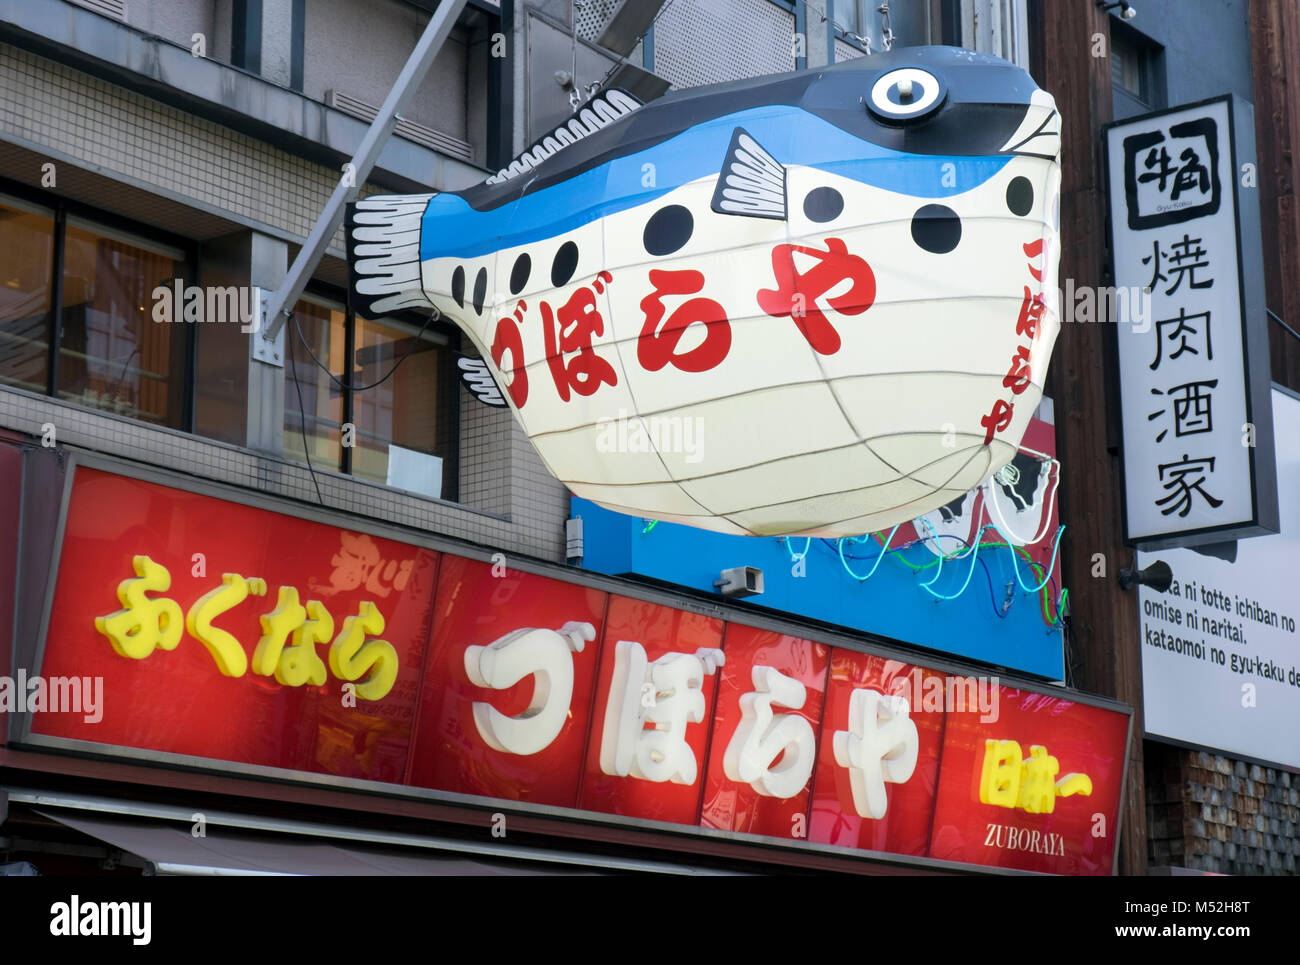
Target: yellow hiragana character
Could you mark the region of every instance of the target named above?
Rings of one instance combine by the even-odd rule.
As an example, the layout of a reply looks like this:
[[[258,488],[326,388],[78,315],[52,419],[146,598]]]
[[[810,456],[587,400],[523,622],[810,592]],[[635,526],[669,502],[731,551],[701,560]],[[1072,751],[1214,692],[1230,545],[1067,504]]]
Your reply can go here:
[[[264,633],[254,653],[253,672],[266,676],[274,675],[281,685],[294,687],[309,683],[315,686],[323,686],[327,679],[325,665],[316,652],[316,645],[328,641],[333,632],[333,619],[323,605],[316,601],[308,601],[305,609],[300,604],[297,588],[281,586],[276,610],[260,617]],[[290,632],[293,636],[293,645],[285,645]]]
[[[128,578],[119,583],[116,593],[123,609],[106,616],[96,617],[94,623],[96,630],[108,637],[115,652],[124,657],[141,660],[153,653],[155,649],[174,650],[179,642],[183,628],[180,607],[174,600],[164,598],[150,599],[145,592],[163,592],[170,588],[170,575],[167,569],[143,555],[136,555],[131,562],[137,578]]]
[[[374,701],[381,699],[390,691],[396,679],[398,668],[398,657],[395,648],[386,640],[365,640],[366,634],[377,635],[383,632],[385,620],[373,602],[360,603],[358,615],[345,618],[341,631],[331,646],[328,657],[330,669],[338,678],[348,681],[356,681],[366,675],[366,679],[356,686],[356,695],[364,699]]]
[[[299,686],[309,682],[312,686],[323,686],[327,679],[326,665],[316,651],[317,645],[329,642],[334,630],[333,618],[319,601],[309,600],[306,605],[307,618],[294,633],[294,642],[283,651],[276,673],[276,680],[287,686]]]
[[[243,602],[249,594],[264,595],[266,591],[266,582],[259,578],[246,579],[235,573],[225,573],[222,577],[222,586],[213,589],[194,602],[186,616],[186,626],[190,634],[206,646],[223,675],[237,677],[245,675],[248,662],[246,654],[240,642],[226,631],[211,625],[215,619]]]

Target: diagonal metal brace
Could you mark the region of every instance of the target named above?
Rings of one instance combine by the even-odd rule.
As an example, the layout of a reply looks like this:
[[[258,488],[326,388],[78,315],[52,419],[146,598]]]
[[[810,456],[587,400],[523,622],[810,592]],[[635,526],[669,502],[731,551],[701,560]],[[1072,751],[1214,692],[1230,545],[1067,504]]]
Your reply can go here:
[[[340,179],[279,288],[269,296],[265,317],[267,323],[258,337],[274,343],[311,276],[343,221],[346,203],[355,200],[397,123],[399,114],[408,106],[468,0],[442,0],[361,142],[345,176]]]

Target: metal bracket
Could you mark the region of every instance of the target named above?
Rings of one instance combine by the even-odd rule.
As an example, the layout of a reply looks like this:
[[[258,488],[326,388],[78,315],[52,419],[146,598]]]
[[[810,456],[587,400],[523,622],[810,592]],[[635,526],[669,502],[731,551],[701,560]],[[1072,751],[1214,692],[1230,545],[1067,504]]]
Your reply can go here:
[[[250,321],[252,359],[280,368],[284,368],[286,328],[282,324],[272,339],[267,337],[268,331],[266,314],[272,292],[256,287],[254,291],[255,318]]]

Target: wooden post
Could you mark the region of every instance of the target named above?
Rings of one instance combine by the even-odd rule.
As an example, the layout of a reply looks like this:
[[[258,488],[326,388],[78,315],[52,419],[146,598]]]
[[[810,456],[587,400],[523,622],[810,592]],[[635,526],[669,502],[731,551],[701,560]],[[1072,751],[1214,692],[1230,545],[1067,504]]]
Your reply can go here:
[[[1300,10],[1293,0],[1251,0],[1249,11],[1261,220],[1267,305],[1292,328],[1300,331],[1300,205],[1295,194],[1300,172],[1300,86]],[[1273,379],[1294,389],[1300,388],[1300,343],[1273,321],[1269,324]]]
[[[1070,591],[1072,684],[1083,690],[1117,698],[1135,709],[1122,819],[1119,870],[1126,874],[1145,874],[1148,866],[1143,755],[1140,648],[1136,594],[1119,589],[1117,571],[1130,563],[1132,552],[1123,545],[1117,385],[1113,323],[1072,322],[1072,306],[1062,301],[1062,329],[1048,372],[1047,393],[1054,399],[1057,446],[1063,469],[1059,498],[1066,530],[1061,549],[1064,580]],[[1072,279],[1074,288],[1110,286],[1107,246],[1105,181],[1101,126],[1112,119],[1109,19],[1091,0],[1037,0],[1031,41],[1038,83],[1053,95],[1062,117],[1061,280]]]

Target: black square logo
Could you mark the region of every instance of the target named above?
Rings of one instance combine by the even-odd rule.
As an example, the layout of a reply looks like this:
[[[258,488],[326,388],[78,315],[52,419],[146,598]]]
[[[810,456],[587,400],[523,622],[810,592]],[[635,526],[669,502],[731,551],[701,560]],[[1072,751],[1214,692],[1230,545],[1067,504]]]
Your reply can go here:
[[[1221,200],[1218,133],[1215,119],[1207,117],[1175,124],[1168,128],[1130,135],[1124,139],[1124,175],[1128,227],[1132,230],[1143,230],[1181,223],[1217,213]]]

